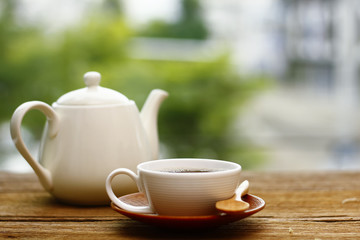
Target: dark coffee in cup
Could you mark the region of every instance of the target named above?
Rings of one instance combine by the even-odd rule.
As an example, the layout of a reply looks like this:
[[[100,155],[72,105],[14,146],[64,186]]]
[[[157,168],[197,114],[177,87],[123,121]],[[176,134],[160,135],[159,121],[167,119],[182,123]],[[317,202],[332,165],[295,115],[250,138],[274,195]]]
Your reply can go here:
[[[162,172],[177,173],[200,173],[215,172],[219,170],[214,169],[174,169],[172,170],[165,170]]]

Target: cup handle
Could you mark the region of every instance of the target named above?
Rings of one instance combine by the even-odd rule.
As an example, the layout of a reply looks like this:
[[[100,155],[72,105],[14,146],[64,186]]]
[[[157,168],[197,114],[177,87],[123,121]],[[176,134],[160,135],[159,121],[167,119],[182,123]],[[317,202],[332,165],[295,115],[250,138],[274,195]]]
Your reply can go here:
[[[123,174],[127,175],[134,180],[138,187],[139,190],[140,188],[140,182],[139,178],[135,173],[128,169],[124,168],[120,168],[111,172],[108,176],[106,180],[106,191],[109,197],[114,204],[119,207],[125,210],[136,213],[144,213],[142,214],[154,213],[154,212],[150,206],[134,206],[126,203],[121,200],[115,195],[111,186],[111,183],[114,177],[118,175]]]

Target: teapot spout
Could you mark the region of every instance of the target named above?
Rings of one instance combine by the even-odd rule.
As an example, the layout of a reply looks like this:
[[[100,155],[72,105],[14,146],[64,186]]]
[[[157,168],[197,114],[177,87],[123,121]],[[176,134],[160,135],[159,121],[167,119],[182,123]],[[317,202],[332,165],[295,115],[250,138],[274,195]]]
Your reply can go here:
[[[168,93],[166,91],[158,89],[154,89],[150,94],[147,99],[142,109],[140,114],[141,120],[145,130],[151,149],[152,155],[152,159],[158,159],[158,144],[159,146],[158,140],[158,136],[157,119],[158,113],[160,106],[164,99],[168,97]]]

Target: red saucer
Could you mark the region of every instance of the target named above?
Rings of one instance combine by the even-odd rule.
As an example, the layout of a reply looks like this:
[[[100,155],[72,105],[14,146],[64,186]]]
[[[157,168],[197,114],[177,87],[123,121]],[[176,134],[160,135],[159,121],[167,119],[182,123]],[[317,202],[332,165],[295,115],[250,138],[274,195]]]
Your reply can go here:
[[[230,214],[220,213],[215,215],[199,216],[165,216],[154,214],[142,214],[130,212],[120,208],[115,205],[116,204],[111,203],[111,207],[116,211],[132,219],[145,223],[162,227],[173,228],[203,228],[220,226],[229,223],[234,222],[247,217],[256,213],[262,210],[265,206],[265,201],[259,197],[254,195],[248,194],[241,199],[249,203],[250,207],[246,211],[234,214]],[[134,193],[120,197],[121,200],[129,204],[137,206],[144,206],[148,205],[146,197],[141,193]]]

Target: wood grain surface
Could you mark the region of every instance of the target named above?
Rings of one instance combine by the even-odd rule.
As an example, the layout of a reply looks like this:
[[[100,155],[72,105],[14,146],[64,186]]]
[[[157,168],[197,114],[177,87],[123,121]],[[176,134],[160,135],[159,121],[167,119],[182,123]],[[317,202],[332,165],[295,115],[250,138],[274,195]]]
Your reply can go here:
[[[132,220],[112,210],[109,206],[97,207],[79,207],[62,204],[53,199],[50,194],[44,191],[34,174],[17,174],[0,172],[0,238],[41,239],[360,239],[360,172],[254,172],[244,171],[242,174],[243,180],[248,179],[250,183],[249,193],[259,196],[267,202],[264,210],[248,218],[213,229],[190,231],[165,229],[151,226]]]

